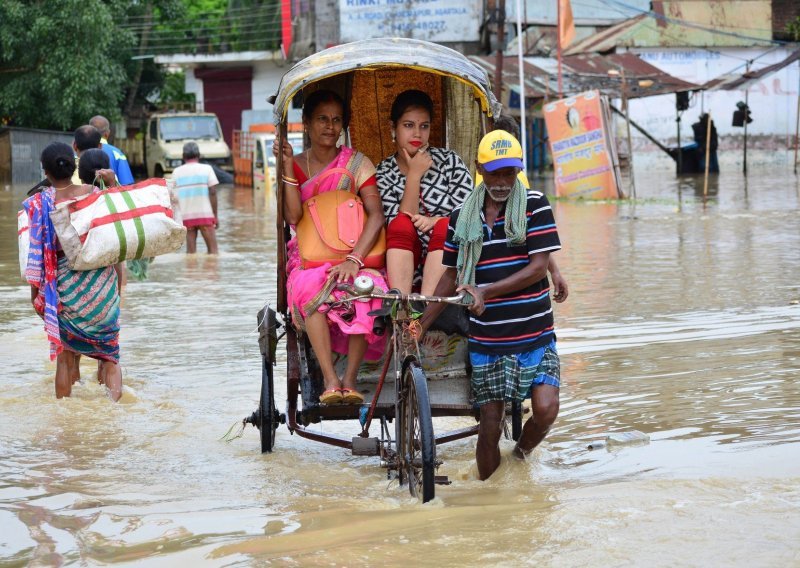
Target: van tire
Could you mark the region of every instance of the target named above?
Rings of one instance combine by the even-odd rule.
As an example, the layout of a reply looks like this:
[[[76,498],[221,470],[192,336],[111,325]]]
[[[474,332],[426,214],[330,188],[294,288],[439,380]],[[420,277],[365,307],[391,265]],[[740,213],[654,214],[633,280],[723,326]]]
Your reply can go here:
[[[164,171],[160,164],[156,164],[154,168],[154,177],[157,178],[163,178],[164,176]]]

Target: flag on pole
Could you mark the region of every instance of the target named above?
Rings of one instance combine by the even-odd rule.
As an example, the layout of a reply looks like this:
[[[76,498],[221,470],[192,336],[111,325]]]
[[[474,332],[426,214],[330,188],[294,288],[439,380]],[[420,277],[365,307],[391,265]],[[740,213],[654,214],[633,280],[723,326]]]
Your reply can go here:
[[[291,0],[281,0],[281,43],[280,47],[283,58],[288,59],[290,55],[290,51],[293,39],[292,34],[292,25],[291,4]]]
[[[575,29],[573,16],[571,8],[570,0],[558,0],[559,4],[558,38],[560,47],[565,49],[575,38]]]

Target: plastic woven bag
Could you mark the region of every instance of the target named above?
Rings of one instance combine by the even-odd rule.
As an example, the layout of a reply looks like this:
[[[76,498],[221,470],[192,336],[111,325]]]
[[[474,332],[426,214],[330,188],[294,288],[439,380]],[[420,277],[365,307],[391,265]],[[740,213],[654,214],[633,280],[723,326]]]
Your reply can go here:
[[[50,216],[69,265],[72,270],[89,270],[112,265],[122,261],[153,257],[179,250],[185,241],[186,230],[181,221],[177,199],[163,178],[153,178],[133,185],[111,188],[59,204]]]

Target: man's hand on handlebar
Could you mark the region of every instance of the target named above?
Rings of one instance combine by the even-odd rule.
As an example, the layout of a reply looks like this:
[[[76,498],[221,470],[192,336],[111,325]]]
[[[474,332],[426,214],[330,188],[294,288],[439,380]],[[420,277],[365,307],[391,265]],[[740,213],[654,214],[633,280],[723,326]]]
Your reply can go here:
[[[482,291],[477,287],[470,285],[462,285],[457,287],[456,291],[469,293],[473,299],[472,303],[468,307],[469,311],[474,314],[479,316],[484,312],[485,306]]]

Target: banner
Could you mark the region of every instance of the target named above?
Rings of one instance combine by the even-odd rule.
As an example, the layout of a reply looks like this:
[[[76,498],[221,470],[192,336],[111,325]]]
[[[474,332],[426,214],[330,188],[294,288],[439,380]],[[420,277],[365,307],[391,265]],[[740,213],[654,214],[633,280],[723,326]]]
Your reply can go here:
[[[385,37],[400,37],[418,39],[436,42],[466,42],[479,40],[479,25],[475,22],[480,22],[482,17],[482,3],[476,0],[339,0],[340,14],[340,42],[347,42],[370,38]]]
[[[610,132],[606,125],[606,114],[603,110],[603,101],[598,91],[590,91],[573,97],[546,104],[543,110],[554,167],[556,195],[560,197],[595,199],[615,199],[619,197],[617,178],[613,167]]]

